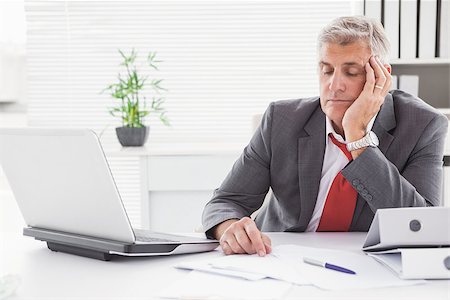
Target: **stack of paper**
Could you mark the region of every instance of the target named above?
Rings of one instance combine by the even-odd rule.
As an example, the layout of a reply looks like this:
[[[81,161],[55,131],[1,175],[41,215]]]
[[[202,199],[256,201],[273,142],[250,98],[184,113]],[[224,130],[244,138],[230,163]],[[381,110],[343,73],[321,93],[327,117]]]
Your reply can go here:
[[[195,270],[183,279],[162,292],[160,296],[168,298],[193,297],[197,298],[258,299],[276,299],[288,292],[292,284],[301,285],[313,285],[322,289],[331,290],[360,289],[393,286],[400,286],[424,283],[424,280],[403,280],[372,258],[361,253],[288,245],[273,247],[272,253],[264,257],[260,257],[256,255],[236,255],[224,256],[203,261],[188,262],[176,265],[177,268]],[[356,271],[356,276],[320,267],[310,265],[303,262],[304,257],[310,258],[338,265]]]
[[[194,270],[221,275],[239,278],[253,281],[268,278],[280,280],[300,285],[311,284],[311,283],[307,278],[300,276],[295,267],[288,261],[282,260],[273,253],[260,258],[258,255],[236,255],[224,256],[214,259],[215,260],[203,261],[187,262],[176,265],[177,268]]]
[[[367,254],[371,256],[394,271],[400,278],[407,279],[415,279],[419,278],[434,279],[450,279],[450,248],[446,247],[441,248],[401,248],[371,253]]]
[[[388,269],[369,256],[347,251],[343,251],[286,245],[277,247],[277,254],[281,259],[295,263],[298,271],[301,275],[308,278],[312,284],[322,289],[331,290],[365,289],[370,288],[411,285],[425,283],[425,280],[413,280],[407,281],[401,279]],[[352,275],[302,263],[303,257],[306,257],[326,262],[347,268],[356,272],[356,275]]]

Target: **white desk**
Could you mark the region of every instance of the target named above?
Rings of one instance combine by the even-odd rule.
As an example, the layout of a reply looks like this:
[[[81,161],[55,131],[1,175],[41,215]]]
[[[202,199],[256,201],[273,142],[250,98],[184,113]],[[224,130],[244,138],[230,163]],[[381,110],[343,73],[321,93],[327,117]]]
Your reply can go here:
[[[175,263],[186,260],[198,260],[215,257],[221,255],[219,251],[197,254],[166,257],[128,258],[121,258],[107,262],[61,253],[53,253],[45,247],[45,243],[10,232],[0,232],[1,243],[0,252],[0,274],[11,273],[18,274],[21,278],[21,284],[13,297],[8,299],[124,299],[158,299],[158,293],[172,282],[185,276],[189,271],[179,270],[172,267]],[[405,287],[362,290],[341,291],[337,292],[320,290],[311,286],[294,286],[285,299],[413,299],[450,299],[450,280],[435,280],[423,285]],[[365,233],[270,233],[274,245],[287,243],[317,247],[351,250],[365,255],[359,250],[365,236]]]

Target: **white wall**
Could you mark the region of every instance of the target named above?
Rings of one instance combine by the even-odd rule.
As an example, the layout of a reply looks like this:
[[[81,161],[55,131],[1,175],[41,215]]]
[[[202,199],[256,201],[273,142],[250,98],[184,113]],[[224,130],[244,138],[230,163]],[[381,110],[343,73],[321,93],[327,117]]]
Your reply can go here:
[[[24,113],[4,113],[0,112],[0,128],[11,127],[23,127],[27,126],[27,115]],[[0,165],[0,191],[9,191],[10,189],[1,167]]]
[[[25,51],[26,37],[24,4],[24,0],[0,0],[0,112],[25,112],[27,107],[26,78],[26,55]]]

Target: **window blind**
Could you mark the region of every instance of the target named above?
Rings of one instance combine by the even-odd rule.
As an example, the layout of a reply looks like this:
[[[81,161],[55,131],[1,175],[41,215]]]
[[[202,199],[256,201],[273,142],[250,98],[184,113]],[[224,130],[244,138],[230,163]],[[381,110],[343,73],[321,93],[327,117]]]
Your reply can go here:
[[[166,127],[150,116],[145,122],[151,126],[150,139],[152,144],[217,143],[246,144],[252,133],[252,115],[263,113],[270,101],[318,95],[318,83],[316,65],[316,37],[321,27],[335,17],[352,14],[353,2],[349,1],[166,1],[55,1],[26,0],[29,115],[29,125],[44,127],[88,127],[98,132],[104,131],[102,142],[106,149],[118,146],[114,130],[121,122],[108,114],[108,108],[114,106],[114,101],[106,94],[99,93],[109,84],[115,81],[121,60],[118,49],[129,53],[133,47],[142,58],[150,51],[157,51],[157,58],[163,61],[159,66],[161,72],[151,72],[149,77],[164,79],[162,85],[167,88],[165,105],[172,127]],[[121,189],[127,210],[138,209],[138,195],[134,194],[129,175],[119,176],[116,180]],[[138,174],[137,158],[128,158],[126,164],[121,157],[118,169]],[[138,212],[133,221],[139,225]],[[116,164],[115,158],[110,158],[111,165]],[[148,90],[148,99],[153,95]],[[119,184],[125,180],[129,184]]]

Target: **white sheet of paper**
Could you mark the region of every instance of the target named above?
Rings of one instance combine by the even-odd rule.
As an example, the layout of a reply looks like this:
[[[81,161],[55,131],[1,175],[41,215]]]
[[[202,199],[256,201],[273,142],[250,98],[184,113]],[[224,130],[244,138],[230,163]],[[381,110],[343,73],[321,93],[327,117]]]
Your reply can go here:
[[[388,268],[392,268],[397,274],[401,274],[402,270],[402,266],[401,253],[381,254],[375,254],[370,253],[366,254],[383,264]]]
[[[257,255],[243,255],[236,255],[224,256],[210,260],[203,261],[184,262],[174,266],[178,268],[195,270],[229,276],[237,277],[249,280],[257,280],[267,278],[278,279],[300,285],[311,284],[309,280],[300,276],[296,269],[291,266],[290,262],[282,260],[271,254],[261,257]]]
[[[301,276],[307,278],[316,286],[323,289],[332,290],[361,289],[383,287],[412,285],[426,283],[424,280],[402,280],[390,270],[369,256],[365,255],[363,252],[357,253],[346,251],[324,249],[320,248],[304,247],[293,245],[281,245],[274,248],[273,254],[282,260],[289,261]],[[303,257],[307,257],[333,264],[355,271],[356,275],[348,274],[320,267],[310,265],[303,262]]]
[[[255,274],[264,275],[269,278],[278,279],[300,285],[311,284],[310,280],[303,276],[293,267],[289,261],[283,260],[272,254],[261,257],[257,255],[247,255],[232,255],[221,257],[209,263],[214,267],[220,269],[231,270],[241,272],[247,272]]]
[[[265,279],[254,281],[245,280],[241,279],[197,271],[191,271],[187,276],[180,280],[175,282],[170,286],[162,291],[159,296],[164,298],[187,299],[226,299],[261,300],[282,299],[288,292],[293,284],[273,279]]]
[[[370,288],[413,285],[425,283],[425,280],[403,280],[390,270],[369,256],[365,255],[362,251],[360,253],[354,252],[288,245],[274,246],[272,253],[263,257],[255,255],[230,255],[198,262],[184,263],[178,267],[203,271],[204,275],[213,278],[220,276],[225,280],[231,279],[236,280],[241,280],[242,284],[263,281],[269,278],[276,279],[280,281],[300,285],[313,285],[321,289],[332,290],[365,289]],[[349,274],[303,263],[303,257],[306,257],[333,264],[355,271],[356,275]]]
[[[174,266],[180,269],[194,270],[222,275],[240,278],[248,280],[258,280],[266,278],[267,276],[263,274],[258,274],[241,271],[237,271],[217,268],[213,267],[210,262],[206,261],[192,261],[188,262],[182,262]]]

